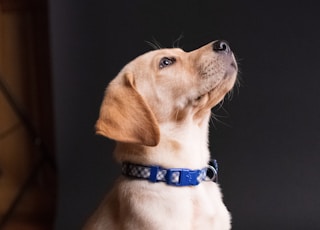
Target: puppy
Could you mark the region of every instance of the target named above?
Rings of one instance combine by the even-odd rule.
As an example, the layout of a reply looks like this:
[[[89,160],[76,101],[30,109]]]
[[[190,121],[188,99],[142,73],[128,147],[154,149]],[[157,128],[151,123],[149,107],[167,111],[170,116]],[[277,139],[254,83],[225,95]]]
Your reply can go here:
[[[126,65],[108,86],[100,110],[100,114],[96,124],[97,133],[112,139],[118,142],[114,153],[117,161],[122,164],[122,170],[123,174],[87,223],[83,229],[90,230],[219,230],[226,230],[231,228],[230,215],[222,201],[222,197],[218,184],[209,179],[216,176],[216,168],[207,165],[210,159],[208,144],[208,128],[211,112],[211,108],[218,104],[233,87],[236,80],[237,70],[237,64],[229,45],[223,41],[215,41],[191,52],[185,52],[180,49],[160,49],[143,54]],[[213,175],[208,178],[208,170]]]

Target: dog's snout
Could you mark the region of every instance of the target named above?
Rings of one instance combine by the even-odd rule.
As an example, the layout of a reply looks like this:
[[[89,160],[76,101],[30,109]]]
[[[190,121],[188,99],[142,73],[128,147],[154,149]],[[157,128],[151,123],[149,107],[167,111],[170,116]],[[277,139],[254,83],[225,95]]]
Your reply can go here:
[[[226,41],[220,40],[216,41],[212,44],[213,51],[220,53],[221,52],[227,53],[231,53],[231,50],[229,45]]]

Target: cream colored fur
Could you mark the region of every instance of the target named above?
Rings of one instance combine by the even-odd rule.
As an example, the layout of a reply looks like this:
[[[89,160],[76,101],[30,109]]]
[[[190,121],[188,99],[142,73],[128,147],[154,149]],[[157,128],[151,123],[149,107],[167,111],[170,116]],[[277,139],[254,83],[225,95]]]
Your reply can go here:
[[[97,133],[117,141],[115,152],[115,157],[118,162],[128,161],[134,163],[149,165],[159,165],[166,168],[179,168],[200,169],[207,166],[210,156],[208,148],[208,125],[212,108],[223,99],[227,92],[231,90],[236,80],[237,66],[232,52],[214,52],[211,43],[191,52],[185,52],[180,49],[162,49],[149,52],[138,57],[126,65],[106,89],[105,96],[101,106],[100,115],[96,125]],[[215,230],[227,230],[231,228],[230,215],[222,201],[222,196],[218,185],[213,182],[202,182],[198,186],[176,187],[167,185],[163,182],[151,183],[145,180],[139,180],[131,179],[121,176],[99,207],[88,221],[83,229],[90,230]],[[165,56],[173,62],[166,66],[161,65]]]

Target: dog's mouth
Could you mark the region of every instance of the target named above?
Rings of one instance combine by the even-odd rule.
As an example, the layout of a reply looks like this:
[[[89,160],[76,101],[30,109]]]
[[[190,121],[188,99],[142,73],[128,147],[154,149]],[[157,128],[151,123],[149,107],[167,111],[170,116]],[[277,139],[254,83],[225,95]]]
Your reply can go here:
[[[233,87],[236,80],[236,76],[238,71],[238,67],[236,61],[232,60],[229,66],[226,71],[220,79],[214,83],[213,83],[211,87],[207,87],[207,89],[204,89],[203,92],[199,92],[199,96],[195,97],[195,102],[200,101],[207,96],[212,97],[210,96],[215,97],[212,95],[219,94],[225,94],[229,92]],[[215,76],[210,76],[209,79],[213,77]]]
[[[237,63],[233,60],[230,66],[237,72],[238,71],[238,67]]]
[[[200,106],[201,107],[206,107],[211,108],[213,107],[221,101],[233,88],[236,81],[236,72],[232,73],[234,74],[226,73],[225,74],[219,82],[215,84],[211,87],[207,89],[202,92],[199,92],[198,97],[197,95],[194,99],[194,106],[196,107]],[[237,69],[236,64],[232,64],[234,65],[234,70],[236,70]]]
[[[201,101],[204,97],[211,94],[216,88],[217,87],[213,87],[212,89],[207,92],[200,95],[194,99],[197,103],[198,102]]]

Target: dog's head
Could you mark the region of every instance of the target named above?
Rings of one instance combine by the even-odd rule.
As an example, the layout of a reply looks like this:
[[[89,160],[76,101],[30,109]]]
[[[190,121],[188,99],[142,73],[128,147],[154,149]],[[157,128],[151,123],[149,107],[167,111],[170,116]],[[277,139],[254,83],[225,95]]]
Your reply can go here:
[[[159,144],[160,134],[159,125],[171,122],[177,123],[177,125],[185,121],[192,122],[199,125],[209,116],[211,108],[221,101],[224,97],[233,87],[236,80],[237,70],[237,65],[233,54],[228,44],[223,41],[216,41],[190,52],[185,52],[178,48],[156,50],[143,54],[127,64],[106,89],[105,96],[101,106],[99,119],[96,124],[97,133],[118,141],[153,146]]]

